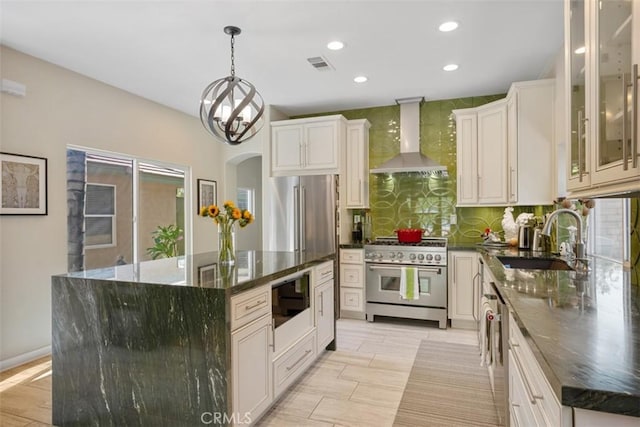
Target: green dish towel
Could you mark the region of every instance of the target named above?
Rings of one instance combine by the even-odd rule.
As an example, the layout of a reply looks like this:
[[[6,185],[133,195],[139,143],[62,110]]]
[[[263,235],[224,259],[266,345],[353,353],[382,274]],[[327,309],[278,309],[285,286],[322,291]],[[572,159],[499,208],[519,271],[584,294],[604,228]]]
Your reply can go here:
[[[419,285],[418,272],[416,268],[410,267],[401,267],[400,290],[400,298],[408,300],[415,300],[419,299]]]

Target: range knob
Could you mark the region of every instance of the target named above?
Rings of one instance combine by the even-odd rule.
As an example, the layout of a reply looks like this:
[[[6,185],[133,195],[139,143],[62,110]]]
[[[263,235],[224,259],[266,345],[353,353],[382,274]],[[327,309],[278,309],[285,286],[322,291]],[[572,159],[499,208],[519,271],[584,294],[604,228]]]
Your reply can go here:
[[[390,258],[393,259],[395,258],[395,253],[393,252],[390,253]]]
[[[435,256],[435,260],[437,261],[441,261],[441,255],[437,254]]]
[[[397,258],[400,259],[402,259],[404,255],[402,252],[398,252],[397,254]]]
[[[431,254],[427,254],[426,257],[427,260],[430,261],[433,259],[433,255]]]
[[[422,261],[423,259],[424,261],[424,256],[423,254],[419,254],[418,256],[418,260]]]
[[[414,253],[410,254],[410,260],[412,260],[412,261],[416,259],[416,254],[412,254]]]

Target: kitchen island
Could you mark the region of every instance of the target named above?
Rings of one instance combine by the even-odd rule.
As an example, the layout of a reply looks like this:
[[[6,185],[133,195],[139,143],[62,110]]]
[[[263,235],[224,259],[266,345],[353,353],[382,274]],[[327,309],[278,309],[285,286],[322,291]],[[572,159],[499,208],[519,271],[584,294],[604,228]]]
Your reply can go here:
[[[575,422],[577,410],[587,410],[640,418],[640,288],[630,283],[630,274],[619,264],[602,259],[590,258],[590,273],[586,275],[571,271],[535,270],[505,268],[497,256],[535,257],[537,253],[482,248],[481,253],[509,310],[561,405],[572,408]]]
[[[234,414],[232,408],[231,353],[232,299],[279,279],[335,258],[335,253],[306,253],[246,251],[239,253],[235,267],[218,266],[216,252],[52,276],[52,377],[53,423],[60,426],[73,425],[156,425],[161,426],[226,425],[251,419],[251,414]],[[270,301],[263,298],[261,302],[270,313]]]

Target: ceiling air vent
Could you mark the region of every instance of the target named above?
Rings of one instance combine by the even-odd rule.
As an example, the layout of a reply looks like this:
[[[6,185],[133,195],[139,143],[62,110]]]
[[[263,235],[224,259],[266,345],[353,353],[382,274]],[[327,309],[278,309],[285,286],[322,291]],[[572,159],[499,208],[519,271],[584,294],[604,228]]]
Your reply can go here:
[[[307,61],[316,69],[320,71],[326,71],[334,69],[331,65],[324,57],[318,56],[319,57],[315,57],[307,58]]]

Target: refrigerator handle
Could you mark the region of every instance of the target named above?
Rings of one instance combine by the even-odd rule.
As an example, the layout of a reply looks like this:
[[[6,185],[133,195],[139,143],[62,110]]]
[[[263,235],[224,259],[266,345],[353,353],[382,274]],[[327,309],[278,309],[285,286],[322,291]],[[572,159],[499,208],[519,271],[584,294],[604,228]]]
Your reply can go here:
[[[294,250],[296,251],[300,250],[300,217],[301,219],[300,212],[300,186],[294,186],[293,197],[294,198],[293,202],[294,216],[293,214],[294,220]]]
[[[299,243],[301,252],[306,250],[306,188],[303,186],[301,186],[300,193],[300,199],[301,197],[300,206],[300,214],[299,218],[300,226],[299,234],[300,238],[300,242]]]

